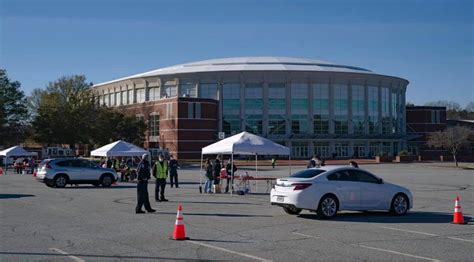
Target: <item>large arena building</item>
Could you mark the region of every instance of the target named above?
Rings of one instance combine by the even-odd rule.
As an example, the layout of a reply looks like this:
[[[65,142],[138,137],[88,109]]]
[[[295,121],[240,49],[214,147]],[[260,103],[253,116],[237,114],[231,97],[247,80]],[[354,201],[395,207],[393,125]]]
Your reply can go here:
[[[408,81],[398,77],[378,74],[363,68],[330,63],[317,60],[281,57],[240,57],[208,60],[177,65],[98,84],[93,87],[101,102],[107,106],[116,107],[144,119],[148,126],[145,147],[166,150],[180,158],[199,158],[201,148],[217,140],[220,131],[228,136],[245,130],[291,147],[293,158],[306,158],[315,154],[326,158],[371,157],[378,155],[394,155],[406,147],[405,95]]]

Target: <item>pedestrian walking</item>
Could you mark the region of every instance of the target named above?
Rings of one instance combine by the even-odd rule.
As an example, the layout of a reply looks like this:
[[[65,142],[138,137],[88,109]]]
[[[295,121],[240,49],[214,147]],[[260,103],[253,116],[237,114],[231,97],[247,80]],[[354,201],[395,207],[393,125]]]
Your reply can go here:
[[[274,156],[271,160],[271,164],[273,169],[274,169],[276,164],[276,160]]]
[[[205,165],[204,164],[206,179],[204,190],[205,193],[210,193],[212,192],[213,176],[213,167],[209,158],[206,158]]]
[[[315,156],[313,156],[309,161],[307,167],[308,168],[312,168],[316,167],[316,163]]]
[[[152,213],[156,211],[151,207],[149,199],[148,190],[148,181],[150,178],[150,164],[147,159],[148,155],[143,153],[142,159],[138,166],[137,173],[138,171],[137,194],[137,205],[135,210],[136,214],[145,213],[142,209],[143,205],[147,211],[147,212]]]
[[[179,167],[178,161],[175,159],[173,155],[170,155],[169,167],[170,185],[170,186],[172,189],[175,184],[177,189],[178,187],[179,189],[178,178],[178,172],[177,170]]]
[[[357,163],[358,162],[353,161],[349,161],[349,165],[352,167],[357,168],[359,167]]]
[[[166,184],[166,180],[168,176],[168,170],[169,165],[162,154],[160,154],[159,157],[158,161],[154,163],[153,170],[153,175],[154,175],[156,179],[155,190],[155,201],[160,202],[164,201],[168,201],[164,196]]]
[[[229,184],[233,182],[234,175],[237,170],[235,163],[233,165],[231,159],[229,159],[226,166],[227,180],[225,191],[227,194],[229,191]],[[233,186],[232,184],[232,189],[230,190],[234,191]]]

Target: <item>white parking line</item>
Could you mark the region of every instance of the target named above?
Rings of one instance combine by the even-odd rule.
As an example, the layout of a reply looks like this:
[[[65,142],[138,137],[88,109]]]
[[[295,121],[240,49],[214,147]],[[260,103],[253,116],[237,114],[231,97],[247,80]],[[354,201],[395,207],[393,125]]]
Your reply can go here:
[[[446,237],[450,239],[462,241],[474,243],[474,240],[462,239],[463,238],[450,237]]]
[[[343,244],[347,244],[351,246],[358,247],[375,250],[404,256],[416,258],[425,260],[439,262],[440,260],[435,259],[431,258],[414,255],[390,250],[373,247],[357,244],[343,243],[345,242],[334,240],[329,240],[330,241],[335,241]],[[328,240],[327,239],[326,238],[313,236],[299,233],[295,232],[291,232],[294,234],[311,238]]]
[[[385,249],[377,248],[363,245],[351,244],[352,246],[361,247],[363,248],[375,250],[385,252],[401,255],[409,257],[411,257],[426,260],[430,261],[439,262],[440,260],[435,259],[426,257],[418,256],[410,254],[404,253],[399,252]]]
[[[202,246],[218,250],[245,257],[259,261],[266,261],[264,262],[273,261],[271,260],[270,260],[247,254],[240,252],[238,252],[234,251],[219,247],[210,245],[203,243],[195,241],[190,240],[186,240],[186,242],[187,242]]]
[[[65,255],[75,261],[80,262],[84,262],[86,261],[78,257],[71,255],[70,255],[66,252],[57,248],[50,248],[50,250],[54,251],[61,254]]]
[[[444,237],[448,239],[460,241],[469,242],[474,243],[474,240],[471,240],[454,237],[445,236],[441,236],[434,234],[417,231],[407,230],[396,228],[380,226],[380,228],[382,228],[399,231],[407,232],[412,233],[425,235],[432,236],[440,237]]]
[[[390,227],[380,226],[380,228],[383,228],[393,230],[406,232],[418,234],[430,236],[438,236],[435,234],[428,233],[417,231],[407,230],[395,228]]]

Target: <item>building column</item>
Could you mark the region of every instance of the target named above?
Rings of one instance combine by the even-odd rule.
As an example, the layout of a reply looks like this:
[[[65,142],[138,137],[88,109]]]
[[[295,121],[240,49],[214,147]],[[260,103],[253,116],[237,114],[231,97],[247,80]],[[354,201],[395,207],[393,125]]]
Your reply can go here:
[[[291,79],[289,78],[287,78],[287,80],[285,84],[286,100],[286,110],[285,123],[286,136],[291,136],[292,132],[291,131],[291,124],[292,126],[291,119]]]
[[[353,96],[352,91],[352,85],[349,81],[348,86],[348,134],[352,134],[354,133],[353,128],[353,115],[352,100]]]
[[[217,83],[217,89],[218,107],[218,132],[223,132],[223,86],[222,82],[218,82],[220,83]]]
[[[382,125],[383,127],[382,118],[382,100],[381,87],[381,83],[380,81],[377,87],[378,101],[378,109],[377,107],[378,115],[378,124],[379,122],[378,129],[378,134],[382,134]]]
[[[240,110],[241,128],[242,131],[245,131],[245,82],[241,74],[240,81],[240,100],[241,106]]]
[[[264,82],[262,86],[262,97],[263,101],[262,116],[262,135],[265,137],[269,136],[268,135],[268,103],[269,105],[268,98],[268,83],[266,82]]]

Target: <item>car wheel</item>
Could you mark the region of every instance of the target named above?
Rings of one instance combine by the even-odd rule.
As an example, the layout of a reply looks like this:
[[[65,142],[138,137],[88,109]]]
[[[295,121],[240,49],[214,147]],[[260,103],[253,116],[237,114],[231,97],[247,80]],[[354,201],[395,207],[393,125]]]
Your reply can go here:
[[[58,188],[63,188],[67,185],[68,181],[68,179],[66,175],[57,175],[59,176],[55,177],[54,182],[54,186]]]
[[[338,203],[336,198],[332,195],[325,195],[320,201],[317,211],[317,213],[320,218],[327,219],[334,217],[337,213],[338,207]]]
[[[103,187],[109,187],[113,184],[114,180],[112,176],[108,174],[104,175],[103,175],[101,179],[100,184],[102,184]]]
[[[399,216],[404,215],[407,213],[409,204],[408,199],[406,195],[400,193],[400,194],[395,195],[395,196],[392,201],[391,206],[390,212],[395,215]]]
[[[298,215],[302,210],[302,209],[294,207],[295,206],[286,206],[288,207],[283,207],[283,209],[287,214],[294,215]]]

